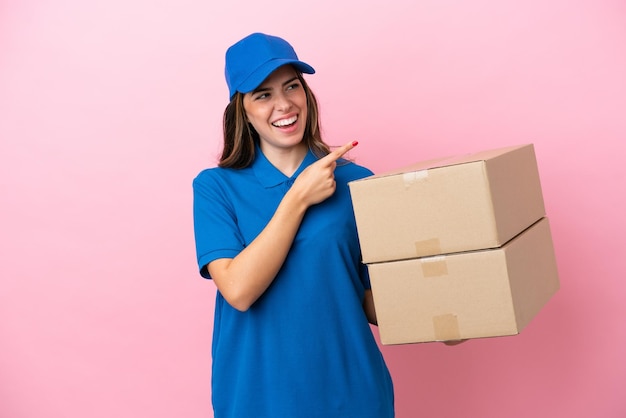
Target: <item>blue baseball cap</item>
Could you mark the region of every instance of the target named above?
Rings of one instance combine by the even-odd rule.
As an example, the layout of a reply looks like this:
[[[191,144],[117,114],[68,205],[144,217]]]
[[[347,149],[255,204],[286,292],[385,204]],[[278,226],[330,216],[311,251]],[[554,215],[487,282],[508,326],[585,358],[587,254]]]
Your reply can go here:
[[[225,75],[231,101],[236,92],[247,93],[256,89],[274,70],[289,63],[302,73],[315,74],[314,68],[304,62],[300,61],[293,47],[282,38],[261,33],[254,33],[244,38],[227,49],[226,56]]]

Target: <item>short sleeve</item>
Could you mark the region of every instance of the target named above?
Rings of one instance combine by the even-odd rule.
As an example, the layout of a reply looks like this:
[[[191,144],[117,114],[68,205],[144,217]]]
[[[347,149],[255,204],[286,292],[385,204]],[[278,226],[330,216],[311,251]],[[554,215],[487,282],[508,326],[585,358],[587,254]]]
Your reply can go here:
[[[346,175],[346,179],[345,177],[346,184],[352,181],[364,178],[370,176],[374,174],[371,170],[367,168],[353,163],[349,163],[346,167],[351,169]],[[365,290],[371,289],[370,277],[367,265],[359,261],[359,278]],[[359,247],[359,259],[362,259],[361,253]],[[352,210],[352,215],[354,218],[354,213]],[[355,229],[356,227],[356,220],[355,222]]]
[[[230,202],[226,185],[221,177],[214,171],[209,169],[200,173],[193,181],[193,216],[196,253],[200,274],[207,279],[211,278],[206,267],[211,261],[221,258],[234,258],[244,247],[243,240],[239,231],[235,212]]]

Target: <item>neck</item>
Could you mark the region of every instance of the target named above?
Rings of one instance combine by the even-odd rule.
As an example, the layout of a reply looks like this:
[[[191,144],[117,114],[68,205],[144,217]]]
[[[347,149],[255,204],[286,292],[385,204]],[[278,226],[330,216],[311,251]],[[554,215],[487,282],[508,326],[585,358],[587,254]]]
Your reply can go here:
[[[266,158],[280,171],[288,177],[291,177],[300,166],[308,151],[308,149],[303,141],[297,145],[289,148],[278,148],[266,146],[261,142],[261,149]]]

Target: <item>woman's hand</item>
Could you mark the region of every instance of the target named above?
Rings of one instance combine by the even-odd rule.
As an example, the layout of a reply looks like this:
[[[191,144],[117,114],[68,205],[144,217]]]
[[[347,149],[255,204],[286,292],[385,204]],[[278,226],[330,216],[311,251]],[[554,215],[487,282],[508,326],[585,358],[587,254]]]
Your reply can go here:
[[[338,148],[316,162],[312,164],[299,174],[290,191],[298,196],[307,207],[320,203],[329,197],[334,193],[336,186],[334,172],[336,165],[336,161],[359,143],[355,141]]]
[[[466,339],[463,339],[459,340],[455,340],[443,341],[444,344],[448,346],[453,346],[458,345],[468,340]]]

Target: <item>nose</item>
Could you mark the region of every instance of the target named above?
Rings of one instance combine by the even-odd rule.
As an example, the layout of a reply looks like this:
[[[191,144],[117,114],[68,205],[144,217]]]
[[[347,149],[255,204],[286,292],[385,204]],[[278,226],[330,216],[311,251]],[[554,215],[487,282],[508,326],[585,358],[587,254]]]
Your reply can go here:
[[[290,109],[292,105],[291,101],[284,93],[280,93],[275,95],[275,108],[280,111],[286,111]]]

